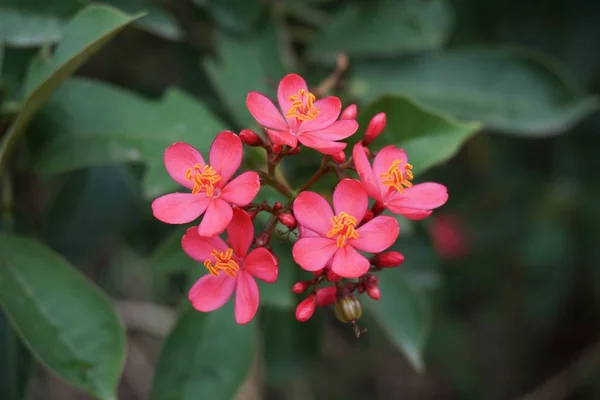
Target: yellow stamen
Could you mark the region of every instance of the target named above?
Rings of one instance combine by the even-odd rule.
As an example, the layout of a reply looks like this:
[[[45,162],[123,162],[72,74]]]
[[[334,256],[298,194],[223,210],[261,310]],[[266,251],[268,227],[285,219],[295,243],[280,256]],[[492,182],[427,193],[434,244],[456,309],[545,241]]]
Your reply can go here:
[[[332,237],[338,234],[336,243],[338,248],[342,248],[346,243],[347,239],[358,239],[359,235],[355,228],[357,224],[357,220],[352,216],[342,211],[338,216],[334,216],[331,220],[332,224],[331,230],[327,233],[326,237]]]
[[[412,171],[413,165],[406,163],[402,172],[400,168],[401,160],[395,160],[391,165],[387,173],[380,175],[383,185],[393,188],[403,195],[404,189],[412,187],[412,183],[411,181],[414,177]]]
[[[204,265],[207,268],[211,275],[216,276],[222,271],[232,278],[235,278],[237,272],[240,268],[238,264],[232,259],[233,253],[233,248],[229,248],[224,252],[220,252],[216,249],[212,250],[211,255],[217,260],[214,264],[210,259],[205,260]]]
[[[198,164],[188,169],[185,176],[188,180],[192,181],[194,185],[192,190],[192,194],[195,195],[204,190],[209,198],[214,196],[215,184],[221,180],[221,176],[217,174],[215,170],[209,165],[200,166],[202,165]]]
[[[313,120],[320,114],[320,109],[314,108],[313,104],[316,99],[315,95],[302,89],[300,89],[297,94],[290,96],[289,99],[292,103],[291,107],[286,114],[287,117],[294,117],[301,121]]]

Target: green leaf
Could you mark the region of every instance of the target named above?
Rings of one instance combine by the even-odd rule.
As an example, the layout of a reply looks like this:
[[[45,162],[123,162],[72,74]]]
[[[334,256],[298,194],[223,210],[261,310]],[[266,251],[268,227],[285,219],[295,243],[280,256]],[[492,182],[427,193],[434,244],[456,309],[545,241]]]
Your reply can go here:
[[[335,14],[329,24],[326,25],[322,33],[315,38],[309,49],[309,54],[312,59],[324,62],[333,63],[337,54],[343,52],[351,56],[363,57],[368,58],[374,56],[391,56],[439,48],[444,44],[450,32],[452,17],[450,8],[445,0],[422,1],[418,0],[385,0],[374,2],[348,2],[343,10]]]
[[[408,95],[422,103],[443,111],[459,119],[481,121],[487,127],[510,134],[537,137],[555,135],[565,131],[598,107],[597,99],[584,93],[565,77],[563,73],[544,57],[516,50],[504,49],[484,49],[480,50],[459,50],[426,54],[381,62],[360,63],[353,67],[352,89],[355,95],[368,101],[385,94],[397,94]]]
[[[459,123],[418,105],[406,97],[396,96],[384,96],[373,103],[360,115],[359,122],[361,126],[367,126],[368,122],[372,116],[380,112],[385,112],[387,116],[387,126],[378,138],[376,143],[383,145],[393,144],[406,150],[410,162],[414,167],[414,173],[422,173],[428,169],[449,159],[458,151],[464,142],[478,131],[480,125],[476,123]]]
[[[208,2],[208,6],[214,19],[219,27],[223,30],[238,33],[250,30],[256,25],[260,17],[262,9],[262,4],[260,1],[234,0],[201,0],[204,2]],[[197,1],[197,5],[202,5]]]
[[[411,286],[407,282],[400,267],[382,272],[380,284],[381,298],[378,302],[365,297],[364,303],[370,313],[378,322],[392,343],[400,349],[414,368],[418,371],[424,370],[423,352],[429,332],[431,323],[431,310],[424,297]]]
[[[47,44],[51,44],[60,40],[67,23],[64,18],[55,15],[30,12],[25,12],[21,10],[0,6],[0,40],[13,47],[32,47]]]
[[[278,278],[276,282],[272,283],[266,283],[258,280],[260,291],[260,302],[261,306],[269,306],[281,309],[290,310],[294,308],[297,302],[295,296],[291,290],[293,285],[300,278],[297,278],[300,268],[294,261],[292,257],[292,244],[288,242],[282,242],[284,239],[275,234],[271,242],[273,254],[278,258]]]
[[[33,170],[41,174],[53,174],[90,166],[126,162],[144,162],[147,168],[143,184],[144,192],[147,197],[154,197],[179,187],[165,171],[163,159],[165,149],[174,142],[187,142],[206,154],[216,134],[225,128],[201,103],[177,89],[169,89],[160,101],[152,101],[114,86],[85,79],[73,79],[64,84],[51,98],[43,111],[43,118],[40,122],[44,127],[44,136],[48,139],[32,149]]]
[[[257,91],[269,96],[274,96],[277,85],[285,72],[281,57],[278,51],[277,34],[274,26],[268,25],[260,34],[246,39],[240,39],[222,35],[215,38],[218,55],[218,60],[208,59],[204,61],[204,67],[222,101],[227,105],[235,121],[239,127],[252,127],[257,123],[246,108],[246,98],[249,92]]]
[[[225,306],[211,313],[201,313],[191,308],[183,312],[173,331],[167,339],[158,362],[153,384],[151,399],[160,400],[194,400],[199,398],[214,399],[232,399],[247,376],[252,365],[257,338],[254,323],[239,325],[235,323],[233,313],[233,300]]]
[[[32,118],[44,102],[57,87],[112,38],[126,26],[142,15],[130,16],[110,7],[93,5],[86,8],[74,17],[66,28],[65,38],[58,46],[51,60],[45,62],[42,55],[34,61],[30,67],[25,83],[25,97],[23,101],[22,108],[0,144],[0,174],[1,176],[12,148]]]
[[[78,272],[62,257],[30,238],[4,235],[0,235],[0,302],[12,324],[18,332],[21,338],[38,359],[42,363],[71,384],[101,399],[116,399],[116,390],[124,360],[125,337],[123,327],[110,301],[105,294]]]

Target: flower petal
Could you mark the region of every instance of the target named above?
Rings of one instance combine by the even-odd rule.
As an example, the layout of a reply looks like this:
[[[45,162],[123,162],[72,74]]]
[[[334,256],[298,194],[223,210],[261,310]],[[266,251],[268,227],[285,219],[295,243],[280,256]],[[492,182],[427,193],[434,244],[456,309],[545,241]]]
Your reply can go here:
[[[370,262],[350,245],[346,245],[337,251],[333,257],[331,268],[333,272],[342,277],[349,278],[357,278],[365,274],[369,270]]]
[[[238,169],[241,163],[243,153],[241,140],[239,136],[229,131],[223,131],[217,135],[210,148],[209,161],[211,165],[221,177],[221,178],[218,184],[221,188],[227,183]]]
[[[368,195],[377,201],[383,203],[383,199],[378,185],[379,179],[377,179],[369,162],[367,156],[364,151],[364,148],[360,142],[354,146],[352,154],[355,166],[360,179]]]
[[[190,189],[194,186],[191,180],[186,179],[186,174],[187,170],[197,164],[204,166],[205,164],[204,160],[200,152],[190,145],[182,142],[177,142],[168,147],[165,151],[164,158],[165,167],[170,176],[178,183],[186,188]]]
[[[269,128],[284,131],[288,129],[287,124],[280,112],[272,102],[265,96],[257,92],[250,92],[247,97],[246,102],[247,107],[252,115],[260,125]]]
[[[397,192],[387,199],[385,204],[390,209],[398,207],[410,208],[422,210],[430,210],[445,204],[448,198],[447,188],[443,185],[431,182],[414,185],[412,188],[406,188],[403,195]]]
[[[199,217],[206,210],[210,200],[202,193],[195,195],[188,193],[173,193],[159,197],[152,202],[152,208],[154,217],[165,223],[174,224],[182,224],[190,222]]]
[[[359,235],[359,239],[349,239],[348,244],[359,250],[372,253],[378,253],[390,247],[396,240],[399,234],[399,225],[397,221],[394,217],[386,216],[378,216],[357,229]]]
[[[268,250],[263,247],[259,247],[250,252],[246,258],[244,264],[244,269],[257,278],[269,283],[272,283],[276,281],[278,276],[278,262],[275,256]]]
[[[356,132],[358,128],[358,123],[354,120],[344,120],[342,121],[337,121],[330,125],[322,129],[318,130],[311,130],[309,135],[325,140],[334,141],[341,140],[347,138]],[[304,124],[300,127],[303,128]]]
[[[360,223],[364,216],[368,207],[368,196],[361,182],[354,179],[342,179],[336,187],[333,194],[333,202],[335,215],[339,215],[342,211],[354,217]]]
[[[233,210],[233,215],[231,221],[227,227],[228,240],[236,255],[243,258],[246,254],[251,244],[254,237],[254,227],[250,216],[243,210],[237,208]]]
[[[304,145],[310,148],[312,148],[324,154],[331,155],[337,154],[341,151],[346,147],[346,143],[342,143],[323,140],[319,138],[314,136],[310,133],[304,133],[298,136],[298,140]]]
[[[299,238],[308,237],[319,237],[321,236],[317,233],[309,229],[302,225],[298,225],[299,237]]]
[[[413,220],[421,220],[427,217],[432,214],[433,210],[421,210],[410,208],[402,207],[388,206],[388,209],[393,213],[397,214],[402,215],[408,219]]]
[[[298,223],[308,229],[315,232],[324,237],[330,229],[332,224],[333,212],[328,202],[320,195],[314,192],[306,191],[299,194],[293,204],[294,215]]]
[[[280,131],[269,129],[266,130],[270,138],[273,143],[283,145],[287,145],[293,148],[297,147],[298,141],[297,137],[291,134],[287,131]]]
[[[235,319],[238,324],[245,324],[251,321],[257,312],[259,301],[259,290],[256,282],[252,275],[243,270],[238,271],[235,301],[234,311]]]
[[[199,235],[209,237],[218,235],[224,231],[232,218],[233,211],[230,205],[220,198],[213,198],[209,205],[203,218],[198,228]]]
[[[188,298],[196,310],[204,312],[209,312],[217,309],[224,305],[230,298],[236,286],[236,280],[223,273],[216,276],[208,274],[203,276],[193,285],[188,294]]]
[[[190,257],[197,261],[202,263],[206,260],[209,259],[214,262],[214,257],[210,254],[213,250],[224,251],[228,248],[227,244],[218,236],[210,237],[201,237],[198,233],[198,229],[196,226],[188,228],[181,241],[182,247],[185,253]]]
[[[375,157],[373,164],[373,171],[377,180],[377,183],[381,193],[383,194],[387,193],[389,188],[382,184],[383,179],[381,179],[381,174],[386,174],[394,161],[399,160],[401,161],[399,167],[401,171],[407,162],[407,157],[405,151],[393,145],[389,145],[380,150]]]
[[[297,94],[301,90],[308,92],[308,88],[306,83],[303,78],[296,74],[289,74],[282,78],[279,84],[277,94],[279,106],[281,111],[284,115],[291,109],[292,103],[290,97]],[[291,117],[292,118],[287,118],[288,124],[291,122],[295,122],[295,118]]]
[[[244,206],[251,202],[256,196],[260,188],[260,179],[257,173],[253,171],[248,171],[241,174],[231,181],[222,189],[221,196],[222,199],[230,203],[240,206]]]
[[[292,254],[295,261],[298,264],[304,269],[308,271],[316,271],[322,269],[336,252],[338,248],[335,241],[329,238],[317,237],[310,237],[300,239],[294,244]]]
[[[341,102],[339,98],[334,96],[332,96],[313,102],[313,108],[318,109],[319,113],[314,120],[303,121],[299,127],[298,131],[299,133],[319,130],[326,128],[333,124],[337,119],[341,112]]]

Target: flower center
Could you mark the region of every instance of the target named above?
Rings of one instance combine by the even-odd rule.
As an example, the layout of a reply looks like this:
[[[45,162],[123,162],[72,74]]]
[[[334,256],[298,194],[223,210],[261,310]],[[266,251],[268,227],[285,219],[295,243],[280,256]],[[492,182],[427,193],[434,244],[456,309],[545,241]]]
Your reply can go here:
[[[238,264],[232,259],[233,253],[233,248],[229,248],[224,252],[219,252],[216,248],[210,254],[217,260],[214,264],[210,259],[205,260],[204,265],[207,268],[211,275],[216,276],[222,271],[232,278],[235,278],[237,272],[240,268]]]
[[[403,162],[400,160],[395,160],[391,165],[387,173],[379,175],[382,180],[382,184],[396,190],[403,195],[404,189],[412,187],[412,182],[410,181],[414,178],[412,171],[413,165],[406,163],[402,171],[399,165]]]
[[[215,184],[221,180],[221,176],[217,174],[215,170],[209,165],[202,166],[197,164],[187,170],[186,175],[186,179],[192,181],[194,185],[192,190],[192,194],[195,195],[204,190],[208,197],[214,197]]]
[[[302,121],[313,120],[319,115],[320,109],[314,107],[313,104],[316,99],[315,95],[302,89],[300,89],[297,94],[290,96],[289,99],[292,103],[291,107],[286,114],[287,117],[295,117],[298,121]]]
[[[330,238],[337,235],[337,247],[340,248],[344,246],[348,238],[354,239],[358,239],[359,235],[355,228],[357,224],[357,220],[352,216],[342,211],[339,215],[335,216],[331,219],[332,225],[331,229],[326,236]]]

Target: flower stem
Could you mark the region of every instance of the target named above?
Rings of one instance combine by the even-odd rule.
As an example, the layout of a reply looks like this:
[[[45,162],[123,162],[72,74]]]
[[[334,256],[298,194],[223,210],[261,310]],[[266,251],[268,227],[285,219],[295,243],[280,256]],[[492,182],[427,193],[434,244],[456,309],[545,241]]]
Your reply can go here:
[[[259,175],[265,184],[272,187],[282,194],[290,200],[294,198],[294,192],[290,189],[288,185],[281,181],[278,177],[274,175],[272,176],[262,171],[258,171]]]
[[[322,163],[320,167],[311,178],[304,183],[297,191],[296,189],[296,194],[298,194],[306,190],[307,190],[321,178],[332,170],[331,166],[329,164],[330,157],[326,155],[323,159]]]

